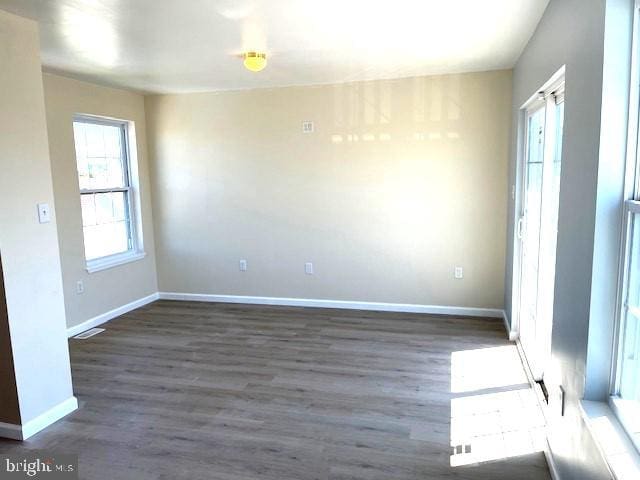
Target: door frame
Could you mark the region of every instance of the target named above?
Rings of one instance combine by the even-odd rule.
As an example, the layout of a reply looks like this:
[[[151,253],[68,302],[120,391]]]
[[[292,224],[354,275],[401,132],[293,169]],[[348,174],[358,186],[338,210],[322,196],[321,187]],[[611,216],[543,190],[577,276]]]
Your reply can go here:
[[[513,224],[512,239],[511,237],[513,255],[512,260],[512,282],[510,339],[519,341],[521,326],[520,321],[521,279],[522,267],[521,269],[522,251],[518,225],[523,215],[527,152],[528,146],[528,112],[544,107],[550,96],[560,88],[564,96],[564,88],[566,67],[562,66],[550,79],[519,108],[517,115],[517,127],[515,177],[515,182],[512,188],[512,200],[514,204],[512,220]],[[545,131],[549,115],[545,113]],[[547,150],[546,139],[545,137],[545,155]]]

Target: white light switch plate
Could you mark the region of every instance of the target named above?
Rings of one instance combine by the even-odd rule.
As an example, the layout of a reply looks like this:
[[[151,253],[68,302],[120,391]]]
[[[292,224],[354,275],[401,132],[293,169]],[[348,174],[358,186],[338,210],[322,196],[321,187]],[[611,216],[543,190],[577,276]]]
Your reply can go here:
[[[44,223],[49,223],[51,220],[51,214],[49,206],[47,203],[40,203],[37,205],[38,209],[38,213],[39,223],[43,224]]]
[[[309,262],[308,262],[306,263],[305,264],[305,273],[309,275],[312,275],[314,272],[313,267],[313,263]]]
[[[463,279],[464,275],[463,271],[463,267],[455,267],[454,274],[455,279]]]
[[[247,261],[246,259],[241,259],[239,262],[239,267],[240,271],[247,271],[248,266]]]

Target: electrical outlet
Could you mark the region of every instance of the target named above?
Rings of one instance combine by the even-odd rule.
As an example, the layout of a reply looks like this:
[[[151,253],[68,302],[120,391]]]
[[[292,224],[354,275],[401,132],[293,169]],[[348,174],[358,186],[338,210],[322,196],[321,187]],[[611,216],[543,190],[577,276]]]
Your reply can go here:
[[[76,289],[77,294],[83,294],[84,292],[84,285],[82,280],[78,281],[77,280]]]
[[[463,267],[457,266],[459,267],[455,267],[454,272],[454,278],[457,279],[463,279],[464,277]]]
[[[313,133],[314,131],[314,123],[311,121],[303,121],[302,124],[302,129],[303,133]]]
[[[308,262],[306,263],[305,264],[305,274],[310,275],[312,275],[314,272],[313,268],[313,264],[312,262]]]
[[[241,259],[239,262],[239,267],[240,271],[247,271],[248,266],[247,261],[246,259]]]

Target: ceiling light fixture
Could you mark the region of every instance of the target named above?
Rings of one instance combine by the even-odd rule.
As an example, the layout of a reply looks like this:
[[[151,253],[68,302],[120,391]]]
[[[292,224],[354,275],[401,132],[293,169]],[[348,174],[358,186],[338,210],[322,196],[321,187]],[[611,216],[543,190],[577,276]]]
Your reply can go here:
[[[266,53],[252,52],[248,52],[244,54],[244,66],[249,70],[253,72],[258,72],[264,69],[267,63],[266,57]]]

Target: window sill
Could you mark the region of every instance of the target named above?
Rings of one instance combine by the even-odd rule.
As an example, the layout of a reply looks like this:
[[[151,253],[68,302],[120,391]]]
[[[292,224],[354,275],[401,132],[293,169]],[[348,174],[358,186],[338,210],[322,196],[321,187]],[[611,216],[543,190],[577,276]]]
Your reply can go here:
[[[604,402],[587,401],[583,400],[580,405],[583,419],[614,479],[619,480],[630,480],[640,478],[640,454],[608,404]]]
[[[119,266],[143,259],[147,254],[144,252],[126,252],[126,253],[109,256],[87,262],[86,270],[89,274],[94,273]]]
[[[613,395],[610,399],[609,405],[630,438],[637,451],[640,452],[640,407],[638,402],[629,401]]]

